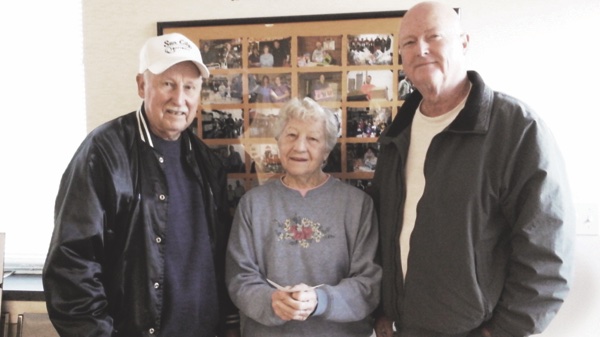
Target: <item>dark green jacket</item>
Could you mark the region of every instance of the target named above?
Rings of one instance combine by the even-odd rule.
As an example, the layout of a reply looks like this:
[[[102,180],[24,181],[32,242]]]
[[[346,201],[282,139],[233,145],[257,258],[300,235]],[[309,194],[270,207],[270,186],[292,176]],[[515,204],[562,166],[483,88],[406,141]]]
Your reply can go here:
[[[401,231],[406,190],[404,181],[406,159],[410,143],[411,123],[421,98],[420,92],[413,93],[401,108],[391,125],[380,138],[380,153],[374,180],[374,199],[380,222],[380,250],[383,268],[382,305],[386,315],[396,321],[398,325],[452,335],[471,331],[485,322],[496,330],[497,336],[525,336],[542,331],[556,314],[569,290],[574,236],[574,214],[563,161],[552,135],[535,113],[520,101],[501,93],[492,91],[475,72],[468,72],[472,87],[464,108],[447,128],[433,138],[424,162],[425,190],[417,206],[417,219],[411,238],[408,272],[404,283],[400,267],[399,236]]]

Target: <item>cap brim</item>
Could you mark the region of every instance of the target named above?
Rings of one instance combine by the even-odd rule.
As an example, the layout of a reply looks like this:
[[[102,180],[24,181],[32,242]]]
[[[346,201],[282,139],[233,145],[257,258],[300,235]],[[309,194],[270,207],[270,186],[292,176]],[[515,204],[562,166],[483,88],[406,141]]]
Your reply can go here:
[[[204,64],[194,61],[193,61],[194,63],[199,69],[201,73],[204,78],[208,79],[210,74],[209,69]]]
[[[205,65],[194,60],[183,59],[181,60],[170,60],[170,62],[160,63],[156,63],[147,68],[148,70],[154,74],[160,74],[162,73],[172,66],[178,63],[189,61],[193,62],[201,72],[202,77],[209,78],[210,73],[208,69]]]

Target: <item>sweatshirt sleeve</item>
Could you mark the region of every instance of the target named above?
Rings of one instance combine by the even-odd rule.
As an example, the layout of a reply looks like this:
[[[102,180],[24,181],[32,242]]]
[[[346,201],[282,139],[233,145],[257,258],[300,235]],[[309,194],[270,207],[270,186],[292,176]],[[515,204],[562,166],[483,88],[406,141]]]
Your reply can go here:
[[[360,222],[357,227],[358,231],[354,242],[350,250],[351,256],[351,265],[347,276],[336,285],[327,285],[317,289],[319,303],[314,315],[322,316],[328,320],[340,322],[349,322],[361,320],[371,315],[379,303],[380,296],[381,268],[375,261],[378,242],[378,226],[372,199],[366,195],[360,208]]]

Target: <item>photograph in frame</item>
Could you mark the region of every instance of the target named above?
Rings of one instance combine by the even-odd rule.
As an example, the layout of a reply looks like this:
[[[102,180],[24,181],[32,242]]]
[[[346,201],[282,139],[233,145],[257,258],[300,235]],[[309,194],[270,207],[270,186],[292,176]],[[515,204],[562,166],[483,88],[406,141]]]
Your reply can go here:
[[[347,179],[346,182],[350,185],[360,189],[368,193],[371,189],[372,187],[372,183],[370,179]]]
[[[311,72],[309,73],[302,73],[298,74],[298,89],[299,97],[309,97],[318,102],[332,102],[341,100],[341,86],[342,72]]]
[[[376,138],[380,136],[383,131],[392,121],[392,107],[379,107],[348,107],[346,110],[346,137],[367,138]]]
[[[399,70],[398,73],[398,100],[406,100],[406,99],[414,90],[414,88],[412,84],[408,79],[405,74],[403,70]]]
[[[346,144],[347,148],[346,150],[347,160],[347,168],[348,172],[374,172],[377,163],[377,159],[379,152],[379,143],[373,142],[367,143],[350,143]]]
[[[246,179],[235,178],[227,179],[227,194],[228,204],[232,215],[233,214],[242,196],[246,193],[247,189],[246,184]]]
[[[291,79],[291,73],[252,73],[248,75],[249,101],[251,103],[284,103],[290,100],[292,96]]]
[[[264,143],[260,144],[250,144],[248,147],[248,152],[251,160],[250,173],[275,174],[279,174],[283,173],[283,169],[281,165],[281,161],[279,155],[279,150],[276,143]]]
[[[247,133],[249,138],[270,138],[274,140],[275,136],[273,128],[278,117],[280,109],[278,108],[258,108],[250,110],[250,123],[249,128]]]
[[[242,68],[242,61],[241,57],[242,53],[242,38],[235,38],[233,39],[203,40],[199,40],[199,47],[201,52],[202,60],[209,69],[238,69]]]
[[[333,66],[341,64],[341,49],[342,36],[298,36],[298,44],[297,67]]]
[[[202,109],[200,113],[202,136],[205,139],[231,139],[240,138],[244,132],[243,109],[218,109],[206,110]]]
[[[237,104],[242,103],[243,98],[242,75],[238,73],[232,73],[228,74],[211,74],[208,80],[204,80],[202,84],[201,99],[202,104]]]
[[[285,67],[291,67],[291,37],[266,37],[264,38],[250,38],[248,44],[248,68],[262,68]]]
[[[359,35],[348,35],[348,42],[347,40],[348,52],[347,57],[349,65],[392,65],[394,52],[393,51],[393,34],[361,34]]]
[[[246,173],[245,164],[246,160],[245,151],[245,146],[241,144],[220,144],[218,145],[208,145],[211,149],[220,159],[223,164],[224,168],[227,173]]]
[[[394,98],[393,85],[395,78],[394,73],[390,70],[353,70],[347,72],[347,98],[346,96],[347,101],[370,101],[377,100],[390,101]]]

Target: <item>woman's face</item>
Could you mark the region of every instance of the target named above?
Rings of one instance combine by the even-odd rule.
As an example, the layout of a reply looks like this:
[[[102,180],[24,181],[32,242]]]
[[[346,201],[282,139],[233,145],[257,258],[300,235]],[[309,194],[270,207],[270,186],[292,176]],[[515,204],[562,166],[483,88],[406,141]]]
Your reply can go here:
[[[322,166],[329,153],[326,149],[326,142],[324,121],[312,118],[307,120],[293,119],[289,120],[278,138],[278,143],[281,160],[282,165],[288,175],[295,177],[308,177],[320,174]]]

